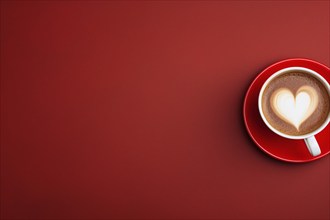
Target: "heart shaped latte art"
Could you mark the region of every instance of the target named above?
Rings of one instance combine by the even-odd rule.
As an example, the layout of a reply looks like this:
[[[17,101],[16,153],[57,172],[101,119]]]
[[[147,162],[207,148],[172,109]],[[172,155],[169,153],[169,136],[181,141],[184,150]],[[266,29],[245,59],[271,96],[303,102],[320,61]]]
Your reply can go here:
[[[270,102],[272,108],[276,115],[286,122],[291,124],[295,126],[298,131],[300,126],[305,120],[309,118],[316,108],[318,103],[318,97],[317,93],[313,87],[307,86],[303,86],[298,89],[295,96],[289,89],[285,88],[281,88],[276,90],[272,95]]]

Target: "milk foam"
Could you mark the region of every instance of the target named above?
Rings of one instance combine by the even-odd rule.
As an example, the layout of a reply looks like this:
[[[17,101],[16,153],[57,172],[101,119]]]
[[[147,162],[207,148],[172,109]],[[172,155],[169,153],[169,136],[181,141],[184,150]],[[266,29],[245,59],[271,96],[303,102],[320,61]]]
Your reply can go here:
[[[318,97],[317,93],[313,87],[307,86],[301,86],[297,91],[295,95],[287,88],[280,88],[275,91],[274,92],[271,97],[270,103],[273,110],[276,115],[283,120],[295,126],[298,131],[300,126],[304,121],[310,117],[315,110],[318,104]]]

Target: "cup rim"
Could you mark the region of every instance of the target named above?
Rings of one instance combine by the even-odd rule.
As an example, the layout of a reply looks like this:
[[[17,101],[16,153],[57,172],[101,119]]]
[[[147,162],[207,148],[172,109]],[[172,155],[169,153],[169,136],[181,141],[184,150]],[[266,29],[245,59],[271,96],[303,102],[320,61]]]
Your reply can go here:
[[[262,119],[269,129],[270,129],[275,133],[283,137],[290,139],[305,139],[307,138],[315,135],[322,131],[329,123],[330,121],[330,110],[326,119],[320,127],[312,132],[302,135],[296,135],[298,136],[290,135],[286,134],[279,131],[272,126],[270,124],[267,120],[262,110],[262,96],[267,85],[276,77],[289,71],[298,70],[298,71],[307,72],[307,73],[312,75],[318,79],[324,85],[327,90],[329,96],[330,98],[330,86],[328,82],[318,73],[310,69],[303,67],[296,66],[292,67],[288,67],[280,70],[272,74],[264,83],[259,93],[258,102],[258,106],[259,112],[262,118]]]

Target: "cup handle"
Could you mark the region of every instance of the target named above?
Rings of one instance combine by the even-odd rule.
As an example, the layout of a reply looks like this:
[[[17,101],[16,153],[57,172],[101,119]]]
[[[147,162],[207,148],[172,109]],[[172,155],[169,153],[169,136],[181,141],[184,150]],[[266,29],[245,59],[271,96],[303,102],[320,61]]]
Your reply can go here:
[[[311,155],[316,156],[320,155],[321,153],[321,151],[317,141],[315,137],[316,136],[313,136],[309,137],[305,139],[304,140]]]

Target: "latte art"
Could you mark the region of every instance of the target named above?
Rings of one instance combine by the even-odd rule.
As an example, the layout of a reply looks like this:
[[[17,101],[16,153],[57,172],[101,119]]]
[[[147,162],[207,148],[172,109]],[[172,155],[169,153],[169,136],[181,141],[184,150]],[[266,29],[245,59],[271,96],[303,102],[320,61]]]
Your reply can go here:
[[[315,110],[317,106],[318,102],[318,96],[316,90],[309,86],[303,86],[298,89],[295,96],[289,89],[285,88],[281,88],[276,90],[272,95],[270,103],[273,110],[276,115],[283,120],[295,126],[298,131],[300,126]]]
[[[282,133],[293,136],[298,136],[308,134],[318,129],[328,118],[330,109],[330,95],[326,87],[320,80],[305,72],[294,71],[296,72],[287,72],[272,79],[264,89],[261,99],[262,106],[261,107],[265,119],[273,128]]]

